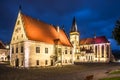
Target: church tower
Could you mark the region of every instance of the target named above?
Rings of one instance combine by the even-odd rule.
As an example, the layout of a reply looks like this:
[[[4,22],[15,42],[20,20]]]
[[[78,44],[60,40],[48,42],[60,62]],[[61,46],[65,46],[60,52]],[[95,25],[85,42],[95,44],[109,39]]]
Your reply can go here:
[[[72,26],[70,32],[70,41],[72,44],[75,49],[78,45],[79,47],[79,33],[77,27],[77,25],[75,17],[73,19]]]
[[[72,56],[73,59],[73,63],[75,60],[75,53],[78,53],[80,51],[78,50],[79,44],[79,33],[77,27],[77,25],[75,17],[74,16],[73,20],[70,32],[70,42],[72,43],[73,47],[72,51],[73,55],[72,54],[73,58]]]

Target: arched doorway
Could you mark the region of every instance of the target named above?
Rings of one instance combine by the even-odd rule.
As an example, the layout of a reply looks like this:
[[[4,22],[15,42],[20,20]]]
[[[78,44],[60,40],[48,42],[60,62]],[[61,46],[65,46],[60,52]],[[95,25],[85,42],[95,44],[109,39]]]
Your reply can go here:
[[[15,67],[19,67],[19,60],[18,57],[15,61]]]
[[[55,65],[54,64],[53,60],[51,60],[51,66]]]

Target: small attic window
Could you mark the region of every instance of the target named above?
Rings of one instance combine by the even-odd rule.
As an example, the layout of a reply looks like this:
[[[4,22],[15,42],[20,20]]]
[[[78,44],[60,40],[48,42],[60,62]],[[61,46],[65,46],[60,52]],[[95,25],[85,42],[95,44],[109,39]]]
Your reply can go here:
[[[17,25],[21,24],[20,23],[19,19],[17,22]]]
[[[22,39],[23,38],[23,34],[21,34]]]

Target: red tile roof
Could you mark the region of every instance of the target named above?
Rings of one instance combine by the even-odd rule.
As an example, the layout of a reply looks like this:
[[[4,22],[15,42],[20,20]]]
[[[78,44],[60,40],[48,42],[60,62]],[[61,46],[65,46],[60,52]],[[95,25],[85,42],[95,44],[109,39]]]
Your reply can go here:
[[[101,37],[92,38],[88,38],[80,40],[80,44],[82,45],[89,44],[94,44],[105,43],[109,43],[109,42],[105,36],[99,36]]]
[[[35,19],[31,17],[21,13],[22,19],[24,24],[24,28],[26,33],[27,38],[30,40],[38,41],[47,43],[51,44],[55,44],[56,39],[58,42],[56,43],[61,45],[68,46],[72,46],[69,40],[68,39],[68,38],[65,32],[63,32],[65,31],[59,28],[59,32],[58,33],[56,27],[54,27],[54,26],[43,22]]]
[[[0,49],[6,49],[5,45],[1,42],[3,41],[0,41]]]

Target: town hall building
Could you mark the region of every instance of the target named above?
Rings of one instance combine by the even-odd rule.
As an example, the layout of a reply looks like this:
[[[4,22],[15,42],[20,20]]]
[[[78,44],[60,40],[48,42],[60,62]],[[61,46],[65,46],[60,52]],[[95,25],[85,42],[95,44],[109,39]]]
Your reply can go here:
[[[75,18],[74,17],[70,33],[70,37],[68,37],[64,30],[59,27],[60,26],[55,26],[36,19],[22,13],[21,10],[20,10],[17,18],[12,36],[10,46],[10,62],[11,66],[28,67],[36,67],[49,66],[66,65],[70,65],[75,63],[76,62],[105,62],[105,63],[110,61],[111,52],[110,47],[110,43],[105,36],[101,36],[99,37],[95,36],[92,38],[80,39],[80,33],[78,32],[77,25]]]

